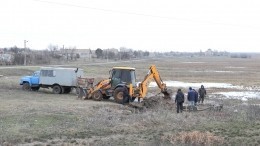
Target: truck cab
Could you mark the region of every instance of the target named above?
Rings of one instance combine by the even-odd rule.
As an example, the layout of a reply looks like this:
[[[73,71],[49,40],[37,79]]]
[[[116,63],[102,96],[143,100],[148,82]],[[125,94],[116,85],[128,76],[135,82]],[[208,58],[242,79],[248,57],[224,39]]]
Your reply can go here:
[[[111,86],[112,88],[116,88],[121,85],[122,86],[132,84],[134,86],[136,85],[136,81],[135,68],[125,67],[114,67],[111,72],[110,76],[111,80]]]
[[[136,79],[135,68],[129,67],[113,67],[113,68],[110,73],[110,77],[111,81],[110,80],[111,88],[107,90],[105,90],[105,95],[106,95],[105,97],[109,96],[113,96],[116,102],[121,103],[122,103],[123,99],[123,95],[124,87],[127,87],[129,90],[129,86],[136,87]]]
[[[36,91],[39,90],[40,87],[39,82],[40,75],[40,71],[36,71],[30,76],[25,76],[20,79],[20,85],[22,85],[22,89],[25,90],[32,90]]]

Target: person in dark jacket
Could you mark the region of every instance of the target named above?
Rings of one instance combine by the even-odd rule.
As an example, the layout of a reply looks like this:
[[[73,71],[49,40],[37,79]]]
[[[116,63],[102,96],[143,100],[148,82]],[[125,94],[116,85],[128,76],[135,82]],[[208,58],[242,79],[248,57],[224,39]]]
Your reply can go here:
[[[196,93],[191,89],[193,88],[189,87],[188,95],[187,98],[189,102],[189,110],[193,110],[195,105],[195,103]]]
[[[175,103],[177,104],[177,112],[178,114],[180,110],[181,113],[183,110],[184,96],[183,91],[182,93],[181,89],[178,89],[175,99]]]
[[[201,101],[202,105],[206,94],[206,90],[202,84],[200,89],[199,87],[199,104]]]
[[[195,107],[197,105],[198,99],[198,93],[195,89],[191,89],[195,92],[195,98],[194,103],[195,101]]]

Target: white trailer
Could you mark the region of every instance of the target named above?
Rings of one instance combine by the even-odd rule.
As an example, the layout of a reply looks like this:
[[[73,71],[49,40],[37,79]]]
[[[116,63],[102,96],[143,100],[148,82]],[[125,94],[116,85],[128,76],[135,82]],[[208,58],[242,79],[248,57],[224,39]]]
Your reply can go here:
[[[53,93],[59,94],[64,93],[68,93],[70,92],[72,88],[76,88],[77,84],[77,78],[79,77],[83,77],[84,74],[83,69],[75,68],[62,68],[46,67],[42,67],[40,71],[39,83],[40,87],[46,88],[50,87],[53,88]]]

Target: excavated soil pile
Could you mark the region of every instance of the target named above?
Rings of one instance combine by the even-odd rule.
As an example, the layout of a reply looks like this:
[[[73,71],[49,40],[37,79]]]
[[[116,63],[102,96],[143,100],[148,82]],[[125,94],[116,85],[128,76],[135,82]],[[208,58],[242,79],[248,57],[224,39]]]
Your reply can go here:
[[[144,98],[143,102],[143,106],[147,108],[163,108],[170,109],[174,108],[174,102],[171,100],[172,92],[173,94],[172,90],[168,90],[165,92],[163,92],[163,96],[161,93],[154,96],[148,97],[149,98]]]
[[[174,106],[174,102],[169,98],[165,98],[161,96],[152,96],[150,97],[144,98],[142,102],[140,103],[135,102],[131,103],[130,102],[130,106],[134,106],[133,107],[142,109],[145,108],[153,109],[160,108],[172,109],[176,106]]]
[[[148,98],[145,98],[143,101],[144,107],[149,108],[165,108],[170,109],[174,108],[174,102],[169,98],[165,98],[161,96],[152,96]]]

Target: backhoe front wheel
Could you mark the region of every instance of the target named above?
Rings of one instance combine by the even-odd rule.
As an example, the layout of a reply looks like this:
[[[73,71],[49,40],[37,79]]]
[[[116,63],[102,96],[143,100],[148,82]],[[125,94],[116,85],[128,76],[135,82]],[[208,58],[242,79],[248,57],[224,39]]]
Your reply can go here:
[[[93,97],[93,100],[97,101],[101,101],[103,98],[103,94],[99,91],[95,91],[93,94],[92,99]]]

